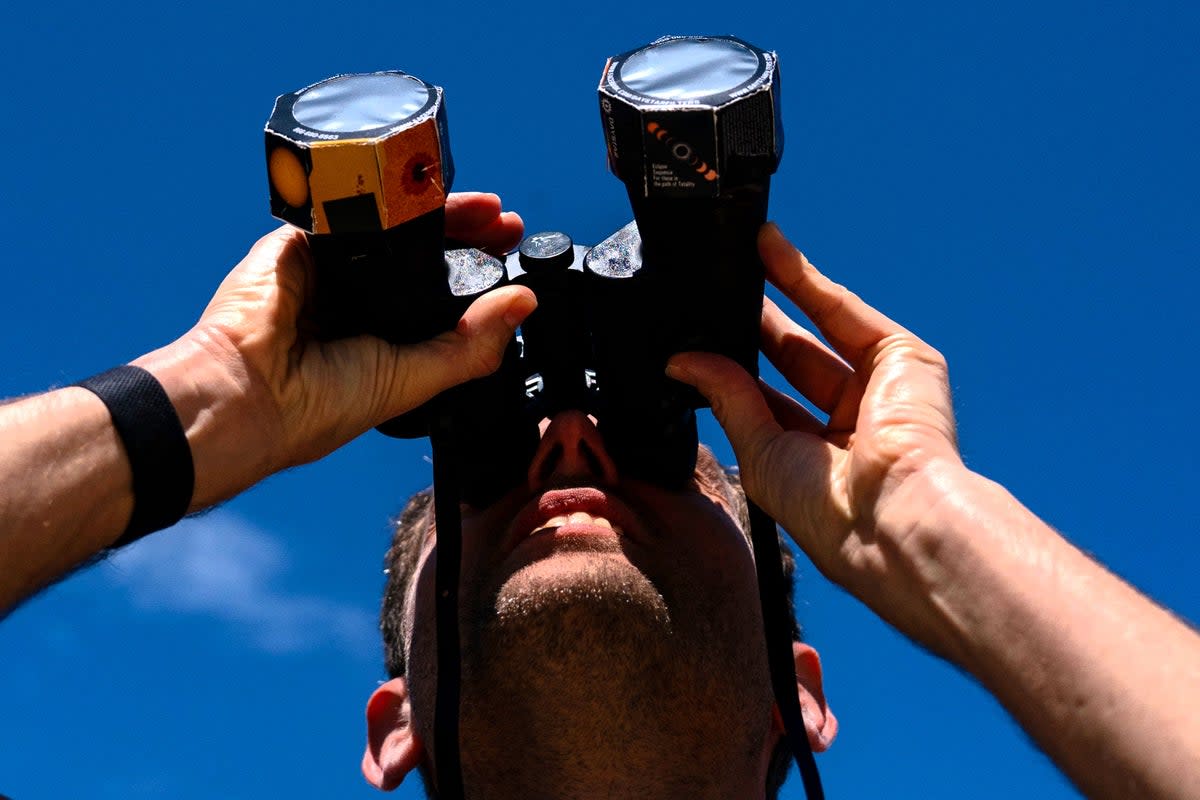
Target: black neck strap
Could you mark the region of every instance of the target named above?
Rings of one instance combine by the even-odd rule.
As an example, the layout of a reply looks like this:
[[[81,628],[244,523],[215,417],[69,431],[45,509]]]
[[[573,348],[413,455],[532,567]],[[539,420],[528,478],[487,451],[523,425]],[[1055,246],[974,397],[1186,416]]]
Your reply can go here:
[[[824,792],[808,737],[799,701],[792,644],[793,621],[788,606],[777,527],[775,521],[754,503],[748,502],[753,545],[769,667],[773,690],[792,752],[803,782],[808,800],[824,800]]]
[[[437,687],[434,717],[434,771],[438,798],[442,800],[460,800],[464,797],[459,740],[461,653],[459,633],[458,592],[461,564],[461,542],[462,534],[458,454],[453,444],[449,414],[436,414],[431,426],[431,442],[433,450],[434,491],[437,538],[437,559],[435,572],[437,664]]]

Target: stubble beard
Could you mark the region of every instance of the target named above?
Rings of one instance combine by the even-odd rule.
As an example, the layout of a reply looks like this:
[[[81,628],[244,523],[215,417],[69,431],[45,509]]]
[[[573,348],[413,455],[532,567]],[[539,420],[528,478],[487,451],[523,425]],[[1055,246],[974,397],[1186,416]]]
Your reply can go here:
[[[487,796],[578,798],[718,795],[733,775],[722,772],[744,770],[763,746],[771,700],[752,677],[761,664],[729,643],[737,632],[721,629],[720,616],[679,607],[639,569],[621,557],[602,554],[566,554],[551,571],[537,564],[511,575],[497,590],[481,592],[476,619],[464,624],[462,735],[464,778],[469,785],[490,787]],[[744,714],[750,723],[739,725],[737,718]]]

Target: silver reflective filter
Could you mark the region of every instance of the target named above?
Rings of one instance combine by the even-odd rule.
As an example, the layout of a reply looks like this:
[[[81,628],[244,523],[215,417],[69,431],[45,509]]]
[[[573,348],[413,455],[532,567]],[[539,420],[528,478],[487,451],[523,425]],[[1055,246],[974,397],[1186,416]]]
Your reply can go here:
[[[279,97],[264,129],[272,214],[315,235],[385,231],[443,207],[454,176],[442,89],[398,70],[372,73],[336,76]]]
[[[699,38],[695,39],[673,39],[654,44],[632,54],[619,67],[616,78],[633,92],[656,99],[686,101],[731,91],[751,81],[762,70],[762,60],[758,53],[731,39]]]
[[[731,36],[670,36],[608,60],[598,90],[611,171],[623,181],[635,197],[713,198],[737,187],[763,184],[776,169],[782,154],[783,134],[780,113],[780,86],[777,55]]]
[[[351,133],[379,128],[404,122],[425,108],[430,100],[429,90],[423,82],[410,76],[391,74],[363,74],[346,76],[327,81],[304,92],[295,103],[291,112],[298,123],[314,129],[334,133]]]

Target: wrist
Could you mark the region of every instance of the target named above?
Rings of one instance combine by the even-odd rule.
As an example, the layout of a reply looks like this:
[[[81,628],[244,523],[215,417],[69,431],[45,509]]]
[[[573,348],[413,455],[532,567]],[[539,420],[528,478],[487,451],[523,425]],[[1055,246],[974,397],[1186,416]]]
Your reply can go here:
[[[192,453],[195,475],[195,485],[189,512],[200,510],[229,498],[264,478],[279,468],[277,418],[269,412],[272,407],[234,353],[198,327],[171,344],[133,360],[131,364],[148,370],[163,387],[178,415]]]
[[[969,659],[969,644],[964,641],[963,622],[960,618],[959,600],[971,597],[980,564],[988,557],[979,548],[977,528],[997,512],[996,486],[955,459],[934,461],[910,475],[890,493],[875,518],[875,532],[884,567],[867,576],[861,595],[873,609],[902,632],[939,655],[965,668]]]
[[[940,463],[911,480],[894,498],[886,524],[880,525],[880,534],[896,557],[887,585],[887,603],[902,622],[892,622],[935,652],[977,676],[986,665],[978,663],[987,643],[995,640],[1007,612],[1022,606],[1030,589],[1050,578],[1064,542],[1001,486],[958,463]]]

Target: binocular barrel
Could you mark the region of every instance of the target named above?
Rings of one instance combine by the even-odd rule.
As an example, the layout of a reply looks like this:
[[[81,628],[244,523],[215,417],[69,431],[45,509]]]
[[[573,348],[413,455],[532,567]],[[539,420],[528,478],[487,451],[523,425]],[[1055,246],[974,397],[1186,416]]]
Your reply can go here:
[[[445,204],[454,175],[443,90],[400,71],[334,77],[278,98],[265,132],[272,213],[306,231],[315,265],[313,315],[319,337],[329,340],[369,333],[395,344],[416,343],[452,329],[473,300],[508,281],[503,263],[482,251],[467,248],[445,250]],[[529,461],[537,444],[536,428],[513,424],[522,415],[522,377],[517,369],[518,349],[514,341],[497,373],[447,392],[426,406],[380,425],[381,432],[405,438],[430,435],[434,413],[453,421],[440,426],[452,438],[443,445],[481,454],[464,486],[464,499],[484,506],[506,489]]]
[[[621,300],[608,285],[628,282],[630,277],[608,270],[606,260],[592,259],[594,342],[608,413],[601,417],[601,429],[614,456],[650,474],[666,485],[679,485],[689,479],[694,466],[695,426],[692,410],[707,405],[698,393],[663,376],[667,359],[678,351],[701,350],[728,355],[756,376],[764,271],[756,248],[757,232],[766,219],[769,183],[783,152],[777,56],[733,37],[667,37],[607,61],[598,90],[610,170],[625,183],[640,240],[640,269],[637,307],[623,316],[639,328],[638,366],[627,365],[631,331],[608,323]]]
[[[644,266],[664,294],[679,300],[659,310],[666,319],[662,341],[668,350],[701,349],[728,355],[756,374],[758,320],[761,314],[762,268],[756,249],[757,232],[766,219],[770,177],[779,165],[783,146],[777,57],[734,37],[667,37],[608,61],[599,86],[601,116],[606,135],[610,170],[625,183],[640,236]]]

